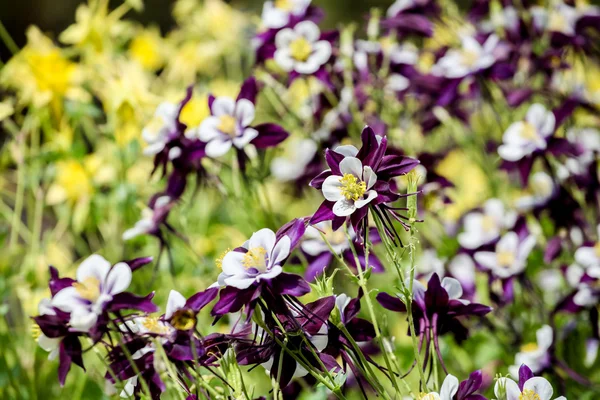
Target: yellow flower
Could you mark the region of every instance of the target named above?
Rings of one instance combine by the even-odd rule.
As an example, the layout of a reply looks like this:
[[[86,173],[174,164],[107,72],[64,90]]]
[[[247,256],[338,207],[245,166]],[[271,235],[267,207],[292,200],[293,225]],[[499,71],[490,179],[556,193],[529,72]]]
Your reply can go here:
[[[208,95],[198,95],[194,94],[192,98],[182,109],[180,115],[180,121],[186,125],[190,129],[199,126],[204,119],[210,115],[210,111],[208,105]]]
[[[84,167],[83,164],[76,160],[68,160],[64,161],[59,161],[56,165],[56,174],[54,182],[50,187],[47,194],[47,204],[54,205],[66,202],[74,203],[83,198],[89,198],[93,192],[93,187],[91,177]]]
[[[161,67],[163,63],[163,49],[162,38],[156,29],[144,31],[135,37],[133,39],[129,45],[129,55],[138,62],[145,68],[149,70],[155,70]]]
[[[45,36],[35,27],[30,27],[27,32],[27,45],[14,57],[10,60],[0,74],[0,83],[4,84],[15,89],[19,92],[19,100],[26,105],[32,104],[36,107],[42,107],[51,103],[54,112],[58,115],[61,111],[63,98],[82,100],[88,100],[87,93],[79,87],[83,79],[82,71],[79,65],[65,57],[59,48],[55,46],[50,39]]]

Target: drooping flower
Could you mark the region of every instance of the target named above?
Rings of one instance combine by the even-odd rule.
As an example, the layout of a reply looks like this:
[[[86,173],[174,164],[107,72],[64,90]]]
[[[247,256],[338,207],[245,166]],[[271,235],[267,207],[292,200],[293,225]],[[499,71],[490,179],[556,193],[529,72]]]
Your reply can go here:
[[[486,251],[476,252],[474,255],[475,260],[484,268],[489,270],[494,276],[505,279],[522,273],[526,266],[526,261],[530,253],[536,242],[535,237],[530,235],[521,240],[516,232],[507,232],[499,241],[496,245],[495,252]]]
[[[278,66],[287,72],[295,72],[299,74],[309,75],[317,72],[329,59],[332,53],[331,42],[321,39],[321,33],[317,25],[311,21],[303,21],[291,28],[285,28],[278,32],[275,38],[276,49],[274,55],[274,59]]]
[[[534,374],[527,364],[522,364],[517,375],[519,379],[518,383],[509,378],[499,378],[494,387],[494,394],[498,400],[552,400],[553,392],[552,386],[544,377],[534,377]],[[567,400],[563,395],[554,400]]]
[[[458,240],[461,246],[467,249],[475,249],[483,245],[494,241],[500,236],[502,229],[508,229],[513,227],[516,221],[516,213],[505,208],[502,202],[498,199],[491,199],[484,203],[482,212],[477,211],[467,214],[463,221],[464,231],[458,235]]]

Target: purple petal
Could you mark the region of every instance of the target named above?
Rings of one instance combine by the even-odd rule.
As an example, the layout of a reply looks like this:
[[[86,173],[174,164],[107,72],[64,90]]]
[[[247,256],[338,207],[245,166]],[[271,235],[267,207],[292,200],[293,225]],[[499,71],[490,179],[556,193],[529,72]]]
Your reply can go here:
[[[329,265],[333,255],[329,252],[324,252],[319,255],[310,262],[305,272],[304,276],[306,280],[310,282],[314,281],[316,277],[322,274]]]
[[[215,287],[209,288],[207,290],[199,292],[189,298],[186,302],[186,306],[193,310],[193,311],[198,312],[202,309],[209,303],[216,298],[219,291],[219,289]]]
[[[532,371],[527,365],[523,364],[522,364],[519,369],[519,386],[520,390],[523,390],[523,386],[525,382],[533,377],[534,375]]]
[[[472,373],[467,380],[461,382],[456,396],[457,399],[463,399],[472,394],[480,388],[482,384],[482,375],[481,371],[477,370]]]
[[[272,283],[274,288],[273,289],[276,294],[285,295],[289,295],[299,297],[310,292],[310,286],[301,276],[293,274],[286,273],[282,273],[274,279],[273,279]]]
[[[407,310],[405,305],[398,297],[392,296],[385,292],[381,292],[377,294],[376,299],[380,304],[383,307],[389,310],[397,312],[406,312]]]
[[[258,136],[250,142],[257,148],[262,149],[275,146],[280,143],[288,137],[289,133],[279,125],[271,123],[264,123],[253,127],[258,131]]]
[[[320,173],[314,178],[313,178],[309,184],[310,186],[319,190],[321,190],[323,182],[324,182],[326,178],[332,175],[332,173],[329,169]]]
[[[335,202],[327,201],[324,201],[311,218],[309,222],[310,225],[313,225],[323,221],[332,220],[336,217],[332,210],[334,203]]]
[[[339,165],[345,156],[330,149],[325,149],[325,157],[327,164],[331,169],[330,174],[335,175],[342,176],[341,172],[339,168]]]
[[[211,315],[219,317],[229,313],[236,312],[242,309],[246,305],[250,304],[252,300],[254,300],[255,293],[259,292],[257,284],[245,289],[240,289],[229,286],[221,290],[219,299],[211,311]]]
[[[377,171],[377,175],[378,179],[383,180],[388,180],[394,177],[408,173],[410,171],[420,164],[419,160],[412,158],[403,156],[393,155],[389,155],[384,157]]]
[[[158,311],[158,307],[150,301],[153,299],[155,293],[153,292],[148,295],[144,297],[138,296],[128,292],[123,292],[115,295],[110,303],[109,308],[110,310],[115,311],[125,309],[133,309],[138,310],[144,312],[150,313]]]
[[[252,102],[253,104],[256,103],[256,98],[258,91],[257,83],[255,77],[250,77],[242,84],[237,100],[246,99]]]
[[[276,237],[278,241],[280,239],[284,236],[289,236],[291,243],[290,249],[294,249],[304,234],[306,230],[306,224],[307,222],[305,218],[297,218],[292,220],[284,225],[276,232]]]
[[[141,257],[139,258],[134,259],[127,261],[123,261],[127,264],[128,264],[131,270],[134,271],[140,268],[145,265],[149,264],[153,261],[153,257]]]

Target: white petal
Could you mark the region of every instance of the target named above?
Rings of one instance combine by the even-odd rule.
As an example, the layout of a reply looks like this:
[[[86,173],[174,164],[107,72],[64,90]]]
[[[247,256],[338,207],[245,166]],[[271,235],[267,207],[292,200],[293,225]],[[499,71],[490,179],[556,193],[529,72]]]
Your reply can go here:
[[[80,331],[86,332],[90,330],[96,323],[98,316],[97,314],[85,308],[75,308],[71,313],[70,320],[69,322],[73,329]]]
[[[497,256],[495,252],[489,252],[485,251],[487,252],[478,252],[474,254],[474,258],[477,263],[478,263],[483,267],[489,269],[493,269],[497,267],[498,266],[497,261]]]
[[[521,159],[525,156],[531,153],[522,147],[511,146],[503,144],[498,147],[498,153],[502,159],[512,162],[517,161]]]
[[[245,127],[251,124],[255,117],[255,105],[249,100],[244,98],[239,100],[238,100],[235,107],[235,111],[234,115],[235,119],[239,122],[242,127]]]
[[[351,145],[341,145],[336,147],[333,151],[334,151],[347,157],[355,157],[358,153],[359,151],[355,146]]]
[[[520,244],[518,252],[518,259],[522,260],[526,260],[536,243],[536,240],[534,236],[530,235],[529,236],[525,238],[521,244]]]
[[[320,31],[318,27],[314,22],[310,21],[304,21],[297,24],[294,28],[295,33],[303,37],[312,43],[318,40],[320,35]]]
[[[274,248],[271,254],[270,261],[271,265],[276,265],[280,264],[283,260],[289,256],[290,252],[291,244],[291,239],[287,236],[283,236],[277,243]]]
[[[320,353],[322,351],[327,347],[328,341],[328,332],[327,323],[323,323],[318,333],[310,338],[310,341]]]
[[[311,61],[319,66],[323,65],[330,59],[332,52],[331,44],[326,40],[316,42],[313,46],[313,52],[310,57]]]
[[[364,166],[363,171],[363,181],[366,182],[366,186],[367,190],[374,186],[377,181],[377,176],[370,166]]]
[[[378,196],[378,193],[374,190],[370,190],[364,194],[368,195],[367,196],[366,198],[355,201],[354,204],[356,208],[362,208],[373,200]]]
[[[225,278],[224,281],[225,285],[235,287],[239,289],[245,289],[251,286],[256,280],[254,277],[250,277],[230,276],[232,277]]]
[[[576,262],[581,265],[585,267],[589,267],[594,266],[600,264],[600,258],[598,257],[594,248],[586,246],[587,247],[581,247],[577,249],[574,255]]]
[[[165,315],[165,319],[170,319],[176,311],[180,309],[185,306],[186,300],[182,294],[175,290],[171,290],[168,298]]]
[[[450,299],[459,299],[463,296],[463,291],[462,286],[458,280],[450,277],[444,277],[441,283],[442,287],[446,290]]]
[[[356,207],[353,201],[351,200],[347,200],[346,198],[342,198],[335,203],[332,210],[335,215],[338,216],[348,216],[352,214],[356,209]]]
[[[236,104],[235,100],[229,97],[217,97],[212,104],[212,114],[217,117],[224,115],[228,115],[233,116],[234,114]]]
[[[273,4],[270,0],[264,3],[261,19],[266,28],[278,29],[281,28],[287,24],[289,20],[289,13],[273,6]]]
[[[524,391],[527,390],[531,390],[535,393],[539,395],[540,400],[552,400],[551,398],[553,393],[553,389],[550,383],[545,378],[541,377],[532,377],[524,383],[523,387]]]
[[[444,380],[442,386],[440,390],[440,396],[441,400],[452,400],[454,395],[457,393],[459,385],[458,379],[454,375],[448,374]]]
[[[494,389],[494,393],[498,400],[519,400],[519,396],[522,394],[517,383],[509,378],[502,377],[498,379],[495,385]],[[505,388],[505,392],[506,396],[504,397],[500,396],[501,388]]]
[[[502,237],[496,246],[496,251],[499,252],[499,251],[515,253],[518,247],[518,241],[519,243],[518,235],[514,232],[508,232]]]
[[[100,282],[104,282],[109,271],[111,266],[110,262],[103,257],[97,254],[93,254],[87,258],[79,265],[76,276],[78,281],[81,282],[88,278],[95,278]]]
[[[298,73],[308,75],[315,73],[319,68],[323,64],[319,60],[311,55],[306,61],[295,61],[293,69]]]
[[[325,198],[329,201],[338,201],[344,199],[344,197],[341,191],[341,187],[342,185],[340,181],[341,177],[334,175],[330,175],[324,180],[322,187],[322,191]]]
[[[362,163],[358,158],[354,157],[346,157],[340,162],[339,167],[342,174],[351,174],[355,176],[361,180],[363,173],[363,167]]]
[[[549,325],[545,325],[536,331],[536,335],[537,343],[540,350],[543,351],[547,350],[552,345],[553,341],[553,329]]]
[[[230,251],[223,257],[222,264],[222,268],[223,272],[229,276],[240,274],[246,275],[246,271],[243,265],[244,253],[236,251]]]
[[[289,72],[294,69],[295,61],[292,57],[289,48],[278,48],[275,52],[273,57],[277,65],[284,71]]]
[[[262,279],[270,279],[274,278],[282,273],[282,267],[279,265],[275,265],[269,270],[256,276],[256,280],[258,281]]]
[[[212,140],[221,136],[221,134],[218,129],[220,122],[218,117],[211,116],[204,119],[200,125],[197,130],[197,138],[204,142],[208,142]]]
[[[287,49],[292,41],[297,38],[297,34],[293,30],[289,28],[285,28],[277,33],[275,39],[275,44],[278,50],[281,49]]]
[[[215,158],[220,157],[228,152],[232,146],[232,141],[227,139],[216,138],[207,143],[206,149],[206,153],[208,157]]]
[[[52,299],[52,306],[53,306],[65,312],[70,312],[76,308],[81,307],[80,297],[75,287],[69,286],[59,291]]]
[[[107,276],[106,281],[106,287],[105,292],[106,292],[112,295],[120,293],[126,290],[129,286],[131,282],[132,278],[132,273],[131,268],[127,264],[123,262],[119,262],[111,269]]]
[[[252,128],[245,128],[241,136],[236,137],[232,139],[233,144],[236,148],[241,149],[248,145],[252,140],[258,136],[258,132],[256,129]]]
[[[271,230],[267,228],[263,228],[252,235],[248,242],[248,248],[251,249],[257,247],[261,247],[265,249],[268,254],[272,252],[275,246],[276,240],[276,234]]]

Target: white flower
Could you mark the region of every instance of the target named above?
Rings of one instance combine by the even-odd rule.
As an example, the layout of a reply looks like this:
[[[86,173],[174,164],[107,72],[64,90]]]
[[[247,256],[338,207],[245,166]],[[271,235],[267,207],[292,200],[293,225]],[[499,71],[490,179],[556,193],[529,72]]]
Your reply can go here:
[[[105,304],[112,300],[113,296],[126,290],[131,282],[132,272],[129,266],[122,262],[118,263],[111,268],[111,264],[101,256],[95,254],[90,256],[79,265],[77,272],[77,282],[72,285],[61,290],[52,298],[52,306],[70,314],[70,324],[73,329],[80,331],[88,331],[96,323],[98,316],[102,314]]]
[[[301,74],[313,74],[324,64],[328,61],[332,53],[331,44],[325,40],[319,40],[320,32],[316,24],[310,21],[304,21],[299,23],[292,28],[286,28],[277,33],[275,38],[276,50],[274,54],[274,60],[284,71],[289,72],[294,71]]]
[[[370,166],[363,166],[361,161],[357,158],[353,156],[359,152],[355,148],[351,148],[351,155],[347,155],[340,163],[339,166],[342,176],[336,175],[332,175],[326,178],[322,186],[322,191],[326,200],[334,202],[333,213],[337,216],[348,216],[355,212],[356,210],[365,206],[377,197],[377,192],[371,189],[377,181],[377,176]],[[351,146],[339,146],[335,151],[339,153],[340,147],[353,147]]]
[[[532,175],[529,181],[529,188],[530,194],[525,195],[517,199],[515,204],[517,209],[521,211],[526,211],[538,206],[546,204],[552,196],[554,192],[555,186],[553,179],[546,172],[541,171]]]
[[[523,391],[521,391],[518,384],[510,378],[501,378],[497,380],[494,389],[494,393],[498,400],[552,400],[553,389],[550,383],[543,377],[532,377],[523,383]],[[566,400],[565,396],[557,397],[556,400]]]
[[[461,246],[468,249],[475,249],[498,238],[503,228],[507,229],[512,227],[516,220],[516,213],[511,211],[507,211],[502,203],[499,199],[490,199],[483,205],[483,212],[470,212],[464,219],[464,231],[458,235],[458,240]]]
[[[223,258],[222,263],[222,268],[223,272],[219,275],[218,282],[221,286],[225,285],[235,287],[239,289],[244,289],[261,280],[274,278],[282,272],[282,268],[280,264],[288,257],[291,249],[291,242],[289,236],[284,236],[277,241],[274,232],[267,228],[264,228],[253,234],[250,239],[242,245],[246,252],[232,251],[228,252]]]
[[[288,24],[292,16],[300,16],[305,13],[311,2],[311,0],[277,0],[273,1],[266,1],[264,4],[262,14],[262,23],[266,28],[277,29],[284,27]]]
[[[600,240],[593,245],[595,246],[582,246],[578,248],[575,252],[574,256],[577,263],[585,269],[585,273],[594,278],[600,278]],[[598,238],[600,238],[600,226],[598,224],[597,229]]]
[[[323,234],[335,252],[339,254],[350,248],[350,246],[344,230],[340,229],[333,231],[331,221],[324,221],[307,227],[300,246],[304,252],[311,256],[316,256],[330,251],[328,246],[321,236]],[[355,233],[351,226],[349,228],[349,234],[352,241],[355,237]]]
[[[444,276],[445,272],[445,268],[444,267],[445,261],[439,258],[436,249],[427,249],[423,251],[423,252],[419,260],[416,265],[417,272],[426,280],[430,280],[429,279],[433,273],[437,273],[440,277]]]
[[[179,110],[179,106],[175,104],[167,102],[162,102],[157,108],[153,118],[150,122],[142,131],[142,137],[147,144],[143,151],[144,155],[155,155],[162,151],[169,140],[172,132],[176,129],[177,117]]]
[[[515,362],[513,366],[509,367],[509,371],[512,376],[518,377],[518,371],[521,365],[525,364],[531,369],[533,373],[538,373],[548,366],[550,362],[548,351],[553,342],[553,330],[549,325],[545,325],[536,331],[536,342],[529,343],[522,346],[520,351],[515,356]]]
[[[424,400],[452,400],[458,391],[459,386],[459,382],[457,378],[450,374],[447,375],[442,384],[439,394],[435,392],[430,392],[419,397],[419,399]]]
[[[598,153],[600,153],[600,133],[597,129],[591,128],[578,129],[572,128],[566,132],[566,138],[573,144],[579,148],[583,153],[576,157],[569,157],[563,164],[558,166],[557,175],[562,181],[571,176],[581,175],[587,173],[588,168],[592,162],[596,159]]]
[[[317,145],[313,139],[293,139],[286,142],[285,148],[287,150],[283,156],[275,157],[271,164],[271,173],[277,180],[285,182],[297,179],[305,173],[306,167],[314,157],[317,151]]]
[[[498,151],[499,155],[505,160],[510,161],[517,161],[537,150],[544,150],[547,146],[547,138],[554,132],[555,126],[555,117],[552,111],[546,109],[543,105],[537,103],[531,105],[526,115],[525,121],[519,121],[510,125],[503,135],[503,144],[499,146]]]
[[[142,218],[135,223],[134,227],[127,230],[122,234],[122,240],[129,240],[133,238],[150,232],[157,228],[156,222],[154,218],[155,214],[155,211],[149,208],[145,208],[147,209],[142,210]],[[154,205],[155,210],[159,209],[169,204],[170,200],[171,200],[169,196],[162,196],[157,198]]]
[[[229,97],[217,97],[212,104],[212,115],[204,119],[198,128],[188,130],[185,137],[192,138],[197,138],[207,143],[206,148],[206,154],[210,157],[216,158],[223,155],[229,151],[232,145],[241,150],[259,135],[256,129],[249,127],[255,117],[255,106],[250,100],[243,98],[236,101]]]
[[[527,259],[536,242],[535,237],[530,235],[521,242],[518,236],[515,232],[507,232],[496,245],[495,252],[484,251],[475,253],[474,258],[482,267],[490,270],[493,275],[502,278],[507,278],[521,273],[525,268]]]
[[[482,46],[474,37],[466,36],[462,37],[462,49],[451,49],[447,51],[445,55],[438,60],[431,70],[433,75],[442,76],[448,78],[461,78],[467,75],[489,67],[495,63],[496,59],[494,52],[499,42],[499,37],[492,33]]]

